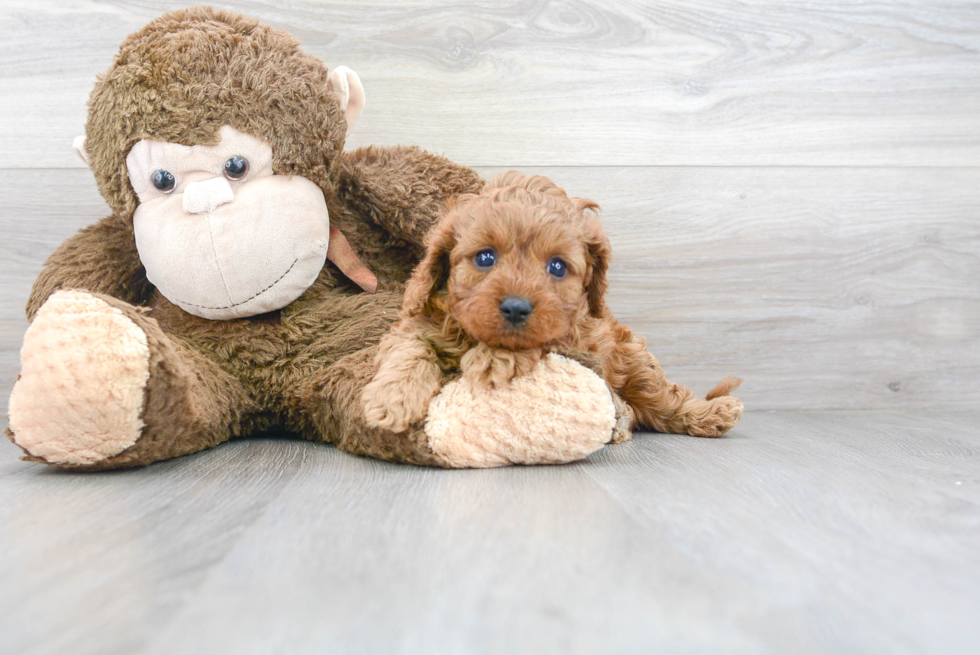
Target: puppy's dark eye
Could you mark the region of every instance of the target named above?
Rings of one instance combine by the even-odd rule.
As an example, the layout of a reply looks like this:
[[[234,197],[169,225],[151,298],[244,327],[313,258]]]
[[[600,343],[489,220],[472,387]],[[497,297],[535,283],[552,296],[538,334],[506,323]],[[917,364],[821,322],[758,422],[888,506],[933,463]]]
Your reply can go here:
[[[487,248],[480,251],[474,256],[473,261],[477,268],[484,270],[487,270],[495,265],[497,257],[495,250],[491,248]]]
[[[156,189],[164,193],[170,193],[176,187],[176,181],[174,176],[170,172],[163,170],[158,170],[153,173],[151,178],[153,184]]]
[[[227,160],[224,165],[224,173],[227,178],[231,180],[240,180],[246,175],[249,169],[249,165],[248,160],[243,157],[236,156]]]
[[[565,277],[567,273],[567,264],[560,257],[553,257],[549,262],[547,268],[548,273],[556,278],[560,279]]]

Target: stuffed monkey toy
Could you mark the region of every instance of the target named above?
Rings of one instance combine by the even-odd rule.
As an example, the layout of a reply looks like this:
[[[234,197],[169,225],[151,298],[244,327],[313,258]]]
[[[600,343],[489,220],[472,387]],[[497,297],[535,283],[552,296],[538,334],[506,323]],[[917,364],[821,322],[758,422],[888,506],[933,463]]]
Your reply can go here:
[[[423,237],[452,196],[479,191],[483,183],[474,171],[414,147],[372,147],[344,152],[344,142],[365,104],[358,76],[342,66],[330,71],[319,59],[303,53],[294,37],[231,12],[201,7],[166,14],[126,39],[109,70],[99,78],[90,98],[86,134],[75,142],[112,214],[68,239],[47,260],[30,296],[21,372],[10,399],[8,436],[26,452],[26,459],[68,469],[95,470],[137,466],[200,451],[237,436],[276,429],[355,453],[392,461],[439,466],[474,466],[567,461],[583,457],[609,441],[614,418],[610,393],[593,373],[580,366],[562,389],[535,389],[533,377],[526,381],[528,391],[495,401],[538,403],[550,426],[525,425],[534,448],[501,454],[482,441],[460,459],[458,444],[496,420],[492,411],[448,431],[437,415],[428,422],[444,427],[436,440],[421,425],[399,434],[366,426],[358,399],[374,374],[377,343],[400,311],[405,281],[423,254]],[[561,418],[578,416],[584,406],[595,410],[562,432]]]

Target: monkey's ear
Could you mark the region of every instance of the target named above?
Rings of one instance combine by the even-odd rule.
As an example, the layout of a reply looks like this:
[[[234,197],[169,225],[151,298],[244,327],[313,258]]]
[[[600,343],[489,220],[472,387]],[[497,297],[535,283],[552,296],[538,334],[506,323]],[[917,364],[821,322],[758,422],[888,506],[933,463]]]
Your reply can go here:
[[[330,86],[340,95],[341,105],[344,110],[347,124],[347,134],[351,133],[365,106],[365,93],[358,75],[352,70],[345,66],[338,66],[330,72],[328,79]]]
[[[89,167],[89,157],[86,148],[86,136],[84,135],[77,136],[73,141],[73,148],[81,160]]]
[[[414,270],[405,288],[402,317],[410,317],[423,313],[432,296],[445,288],[450,274],[450,253],[456,243],[455,226],[457,213],[451,208],[438,225],[430,231],[425,240],[426,250],[424,257]]]

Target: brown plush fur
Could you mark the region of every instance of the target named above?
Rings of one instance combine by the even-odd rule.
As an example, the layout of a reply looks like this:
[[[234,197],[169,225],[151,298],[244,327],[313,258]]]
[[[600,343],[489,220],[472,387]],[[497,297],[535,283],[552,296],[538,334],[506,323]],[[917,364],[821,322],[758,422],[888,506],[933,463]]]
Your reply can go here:
[[[136,142],[148,138],[187,145],[215,145],[220,127],[227,124],[242,132],[264,139],[273,146],[273,168],[280,174],[296,173],[316,182],[326,193],[332,190],[346,129],[343,111],[327,81],[328,70],[319,59],[301,52],[297,38],[230,11],[201,7],[165,14],[126,38],[108,72],[100,76],[90,98],[86,133],[90,164],[104,198],[116,215],[132,216],[139,201],[129,184],[125,157]]]
[[[601,375],[632,409],[636,423],[659,431],[718,437],[733,426],[742,413],[741,402],[727,395],[741,380],[726,377],[705,399],[693,397],[689,388],[667,381],[656,359],[646,349],[644,340],[614,319],[604,300],[611,249],[597,215],[598,205],[588,200],[570,197],[545,176],[526,176],[512,171],[490,180],[480,194],[459,197],[428,238],[426,255],[409,282],[399,322],[381,341],[378,374],[365,389],[362,400],[369,425],[403,431],[424,417],[429,402],[449,375],[461,374],[483,384],[496,385],[526,373],[549,351],[585,351],[597,354]],[[516,327],[505,321],[500,302],[509,297],[525,298],[534,306],[525,323]],[[474,265],[474,255],[489,248],[496,253],[496,264],[485,270]],[[567,264],[567,273],[562,279],[548,273],[548,264],[556,256]]]
[[[151,356],[151,373],[141,417],[146,426],[135,446],[89,469],[135,466],[207,448],[232,437],[274,428],[293,430],[304,438],[334,442],[350,451],[398,461],[439,464],[420,438],[413,450],[402,436],[365,428],[355,399],[373,374],[373,347],[388,329],[402,303],[404,283],[423,252],[422,239],[450,197],[478,190],[483,183],[474,171],[413,147],[369,148],[343,153],[346,123],[337,94],[327,85],[328,69],[321,61],[300,51],[294,37],[230,12],[203,7],[168,13],[127,38],[109,71],[99,78],[88,105],[87,149],[96,181],[113,214],[69,239],[48,259],[26,306],[30,318],[57,289],[78,289],[106,296],[147,333]],[[332,224],[338,227],[380,282],[377,295],[365,294],[328,262],[307,292],[281,310],[280,323],[249,320],[213,321],[190,315],[169,302],[147,281],[134,242],[132,218],[139,201],[129,183],[125,159],[131,147],[143,138],[192,145],[212,145],[225,123],[272,144],[274,173],[300,175],[318,184],[325,194]]]

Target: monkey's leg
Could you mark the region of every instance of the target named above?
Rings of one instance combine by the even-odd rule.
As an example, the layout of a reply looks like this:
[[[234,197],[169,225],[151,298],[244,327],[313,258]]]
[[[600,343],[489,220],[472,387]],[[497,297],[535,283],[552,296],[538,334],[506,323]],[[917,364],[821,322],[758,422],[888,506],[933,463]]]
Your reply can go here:
[[[137,466],[199,451],[233,437],[250,402],[240,383],[191,346],[164,333],[157,322],[133,306],[111,297],[75,290],[57,292],[40,308],[25,336],[22,352],[22,371],[10,398],[8,437],[28,454],[28,459],[70,469],[96,470]]]
[[[634,410],[638,424],[662,432],[711,437],[720,436],[733,427],[741,416],[743,407],[739,399],[726,395],[741,382],[734,378],[725,378],[705,399],[694,397],[688,387],[668,381],[655,357],[649,353],[643,339],[633,334],[628,327],[620,325],[616,327],[616,343],[604,374],[612,387],[618,390]]]
[[[389,461],[434,466],[449,466],[442,458],[436,455],[428,444],[428,438],[421,426],[413,426],[402,432],[396,433],[385,429],[368,427],[365,421],[361,398],[363,389],[373,378],[377,370],[374,361],[378,348],[374,346],[354,353],[300,382],[292,406],[303,410],[293,419],[294,428],[315,439],[332,443],[341,450]]]
[[[482,468],[521,464],[553,464],[579,460],[601,448],[613,438],[624,440],[629,431],[619,424],[612,395],[604,379],[574,361],[550,353],[531,372],[503,385],[485,387],[468,382],[464,377],[447,383],[430,403],[424,422],[414,423],[403,433],[367,427],[361,398],[364,388],[375,375],[375,347],[350,355],[317,374],[299,391],[298,406],[308,408],[302,425],[296,425],[301,432],[332,443],[345,451],[391,461],[454,468]]]

